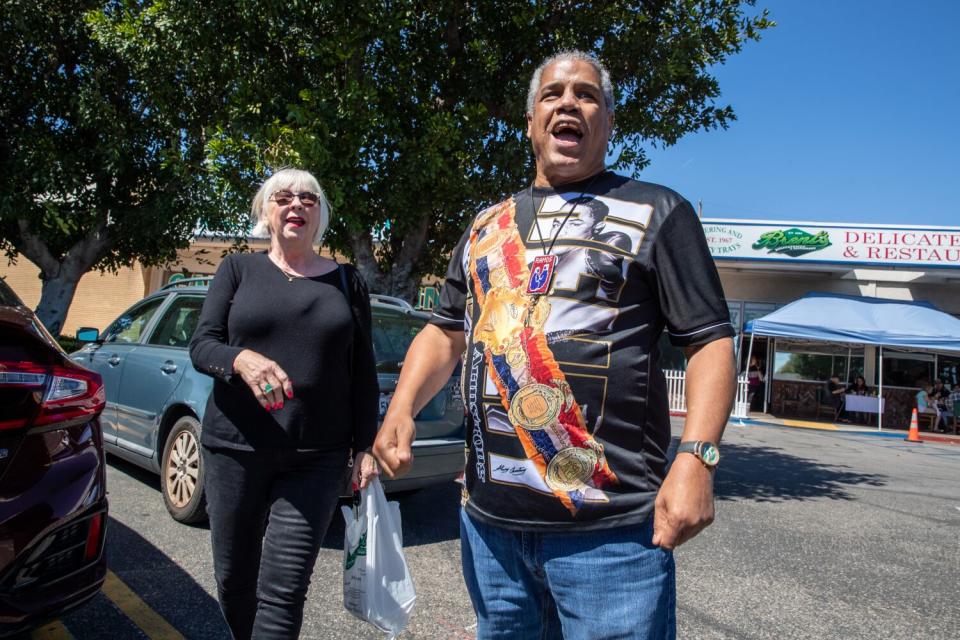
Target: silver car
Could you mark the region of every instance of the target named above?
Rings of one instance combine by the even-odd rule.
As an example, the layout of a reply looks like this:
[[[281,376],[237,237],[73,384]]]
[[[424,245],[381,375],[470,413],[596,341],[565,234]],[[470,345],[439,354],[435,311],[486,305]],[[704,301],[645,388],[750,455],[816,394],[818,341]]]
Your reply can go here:
[[[173,519],[190,524],[206,518],[199,436],[204,410],[214,379],[193,369],[187,348],[198,321],[210,278],[193,278],[172,283],[135,304],[101,332],[87,328],[78,331],[77,338],[88,343],[70,358],[102,375],[107,402],[101,418],[106,451],[161,475],[162,496]],[[453,480],[462,471],[464,460],[463,406],[458,376],[454,376],[416,418],[417,432],[412,471],[401,479],[384,481],[386,492],[406,491]],[[371,295],[374,346],[380,390],[380,414],[382,418],[389,403],[409,344],[428,318],[399,299]]]

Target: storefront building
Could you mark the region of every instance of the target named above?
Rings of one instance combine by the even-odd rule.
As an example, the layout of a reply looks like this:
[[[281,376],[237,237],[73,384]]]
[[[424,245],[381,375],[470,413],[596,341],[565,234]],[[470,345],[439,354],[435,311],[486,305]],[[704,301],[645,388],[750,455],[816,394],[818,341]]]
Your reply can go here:
[[[126,309],[148,294],[179,278],[209,275],[213,275],[225,255],[234,248],[233,240],[208,236],[197,236],[189,247],[179,251],[176,263],[160,266],[146,266],[138,262],[113,272],[90,271],[79,282],[62,330],[64,336],[73,336],[79,327],[92,327],[102,330]],[[39,268],[23,256],[19,256],[14,263],[0,262],[0,275],[29,308],[35,308],[39,303],[42,287]],[[245,240],[250,250],[266,250],[269,246],[269,240],[250,237]]]
[[[909,301],[927,301],[945,312],[960,318],[960,227],[929,227],[715,219],[702,220],[707,241],[719,271],[735,328],[741,372],[745,372],[749,336],[742,331],[746,323],[803,297],[810,291]],[[848,346],[756,338],[753,349],[768,375],[764,391],[768,409],[776,414],[818,417],[820,391],[829,375],[836,372],[844,383],[861,374],[872,389],[878,384],[878,350],[870,345]],[[81,281],[65,324],[64,335],[72,335],[79,326],[103,327],[140,298],[178,277],[213,274],[232,243],[219,238],[198,237],[189,248],[179,252],[178,263],[164,267],[144,267],[138,264],[115,273],[90,272]],[[883,425],[902,426],[920,382],[939,378],[952,388],[960,387],[960,361],[955,355],[884,349],[883,377],[885,397],[889,394]],[[40,299],[39,270],[22,256],[15,265],[0,264],[0,273],[28,305],[34,308]],[[682,353],[663,340],[663,368],[681,371],[685,365]],[[417,306],[429,310],[436,301],[440,284],[431,278],[421,289]],[[251,249],[266,249],[266,240],[248,239]]]
[[[814,291],[906,301],[925,301],[954,316],[960,318],[960,228],[816,223],[719,219],[702,220],[707,241],[718,268],[737,335],[741,371],[745,371],[750,336],[742,331],[746,324]],[[877,389],[879,368],[878,348],[868,345],[845,345],[756,338],[753,350],[766,374],[765,393],[768,409],[776,415],[817,417],[822,412],[821,391],[831,374],[836,373],[844,384],[862,374],[870,388]],[[940,378],[953,389],[960,383],[960,359],[956,355],[883,349],[884,426],[905,427],[920,383]]]

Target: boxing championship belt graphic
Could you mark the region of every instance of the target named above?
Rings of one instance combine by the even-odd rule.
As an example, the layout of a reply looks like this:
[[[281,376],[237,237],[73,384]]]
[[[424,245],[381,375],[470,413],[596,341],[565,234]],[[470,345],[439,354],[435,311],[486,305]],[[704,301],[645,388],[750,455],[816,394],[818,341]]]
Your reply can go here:
[[[483,344],[488,370],[499,392],[502,404],[529,460],[533,463],[545,484],[574,516],[586,501],[609,501],[602,488],[616,483],[617,479],[607,463],[602,447],[587,430],[582,412],[549,346],[543,329],[550,312],[550,303],[538,293],[545,292],[540,271],[535,273],[540,279],[532,283],[524,246],[515,222],[515,202],[511,199],[478,216],[470,235],[469,272],[474,284],[474,299],[481,312],[473,327],[473,342]],[[534,261],[536,267],[545,261]]]

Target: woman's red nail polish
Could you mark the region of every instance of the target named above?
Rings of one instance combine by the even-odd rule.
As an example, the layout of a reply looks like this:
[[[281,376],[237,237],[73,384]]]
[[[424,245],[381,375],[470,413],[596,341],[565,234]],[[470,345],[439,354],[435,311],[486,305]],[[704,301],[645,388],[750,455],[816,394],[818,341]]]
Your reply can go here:
[[[292,390],[288,390],[286,394],[289,400],[293,398],[293,394]]]

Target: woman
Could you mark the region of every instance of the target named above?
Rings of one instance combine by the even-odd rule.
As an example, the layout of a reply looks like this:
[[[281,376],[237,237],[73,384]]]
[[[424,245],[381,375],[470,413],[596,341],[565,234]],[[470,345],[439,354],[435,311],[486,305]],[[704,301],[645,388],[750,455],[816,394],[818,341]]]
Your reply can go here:
[[[931,414],[931,431],[941,431],[941,424],[943,424],[943,430],[946,431],[946,421],[936,402],[935,398],[932,396],[933,386],[922,380],[920,384],[921,388],[916,395],[916,408],[919,414]]]
[[[854,383],[849,385],[846,390],[846,393],[852,395],[858,395],[865,396],[870,395],[870,391],[865,382],[865,378],[862,376],[856,376]]]
[[[855,381],[846,388],[845,393],[849,395],[853,395],[866,396],[870,395],[870,391],[865,382],[865,379],[862,375],[858,375],[855,379]],[[870,414],[859,412],[851,412],[852,415],[855,421],[859,423],[866,423],[870,421]]]
[[[747,374],[749,410],[754,411],[758,411],[762,410],[762,403],[764,395],[764,378],[762,369],[756,356],[751,356]]]
[[[230,255],[222,262],[210,286],[190,349],[194,367],[216,378],[205,412],[201,437],[215,571],[221,608],[234,638],[297,638],[301,626],[303,607],[314,563],[339,497],[345,488],[351,462],[353,485],[365,486],[378,470],[367,452],[376,435],[378,411],[378,388],[370,335],[371,317],[367,288],[355,269],[318,255],[313,248],[328,226],[329,208],[316,178],[306,171],[284,168],[263,183],[253,201],[254,234],[268,233],[271,247],[265,252]]]

